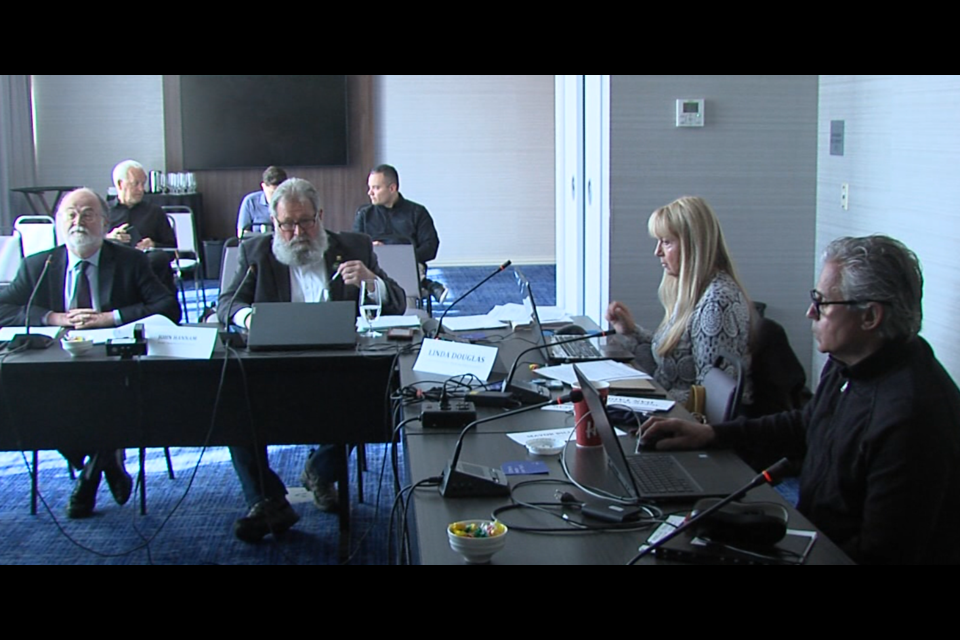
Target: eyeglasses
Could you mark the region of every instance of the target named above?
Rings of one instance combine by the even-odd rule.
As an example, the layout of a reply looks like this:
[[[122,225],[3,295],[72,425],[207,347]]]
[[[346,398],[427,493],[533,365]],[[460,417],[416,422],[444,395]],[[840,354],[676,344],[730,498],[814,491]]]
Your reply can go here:
[[[859,300],[826,301],[821,293],[813,288],[810,292],[810,296],[817,319],[819,319],[821,315],[821,308],[826,306],[835,305],[847,305],[845,306],[864,304],[871,302],[876,302],[880,304],[886,304],[883,301]]]
[[[277,219],[277,225],[283,232],[293,232],[298,226],[301,231],[309,231],[315,228],[319,221],[318,217],[314,217],[297,221],[293,221],[281,222]]]
[[[72,209],[65,209],[63,213],[67,220],[71,222],[81,221],[84,223],[92,222],[96,218],[98,214],[92,210],[86,209],[80,211],[70,208]]]

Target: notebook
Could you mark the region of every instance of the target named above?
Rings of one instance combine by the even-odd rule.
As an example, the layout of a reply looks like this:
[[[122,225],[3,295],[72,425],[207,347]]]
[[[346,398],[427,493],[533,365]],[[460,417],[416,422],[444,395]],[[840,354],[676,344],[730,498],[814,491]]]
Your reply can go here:
[[[609,465],[630,496],[640,501],[683,500],[714,496],[727,496],[740,488],[754,476],[743,462],[734,454],[728,451],[644,452],[626,455],[614,429],[598,392],[575,364],[574,369],[606,454]]]
[[[521,271],[514,267],[524,304],[531,317],[531,321],[535,337],[544,348],[544,355],[550,365],[613,359],[623,362],[631,362],[634,358],[634,354],[617,345],[605,343],[600,350],[593,340],[585,339],[562,344],[562,342],[576,336],[548,336],[543,329],[530,283]]]
[[[253,303],[247,346],[250,351],[331,349],[351,349],[356,347],[356,303],[352,301],[334,301],[319,303]]]

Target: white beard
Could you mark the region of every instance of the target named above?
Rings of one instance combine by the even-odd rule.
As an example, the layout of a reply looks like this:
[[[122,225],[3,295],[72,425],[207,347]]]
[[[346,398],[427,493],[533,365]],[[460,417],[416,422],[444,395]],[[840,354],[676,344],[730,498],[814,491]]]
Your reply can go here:
[[[94,251],[101,245],[103,240],[99,237],[92,234],[86,229],[82,227],[77,227],[70,230],[67,236],[66,243],[73,253],[77,255],[86,254],[92,250]]]
[[[296,236],[287,241],[283,239],[279,231],[275,232],[272,244],[272,250],[277,260],[281,263],[288,266],[302,267],[322,263],[329,241],[322,223],[318,221],[319,231],[316,238],[310,238],[304,235]]]

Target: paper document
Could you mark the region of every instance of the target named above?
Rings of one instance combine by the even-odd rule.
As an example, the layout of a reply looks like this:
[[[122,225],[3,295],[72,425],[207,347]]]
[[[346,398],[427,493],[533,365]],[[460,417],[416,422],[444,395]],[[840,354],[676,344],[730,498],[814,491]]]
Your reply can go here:
[[[500,329],[507,326],[498,320],[489,317],[485,315],[475,315],[471,316],[457,316],[444,318],[442,325],[445,329],[452,331],[469,331],[485,329]]]
[[[414,315],[406,316],[390,315],[382,316],[372,323],[372,328],[377,331],[393,328],[420,328],[420,319]],[[366,329],[367,325],[363,318],[357,317],[357,327],[358,331]]]
[[[562,440],[575,440],[575,428],[573,426],[557,429],[532,431],[528,432],[510,433],[504,434],[511,440],[525,447],[530,440],[540,438],[554,438]],[[615,428],[615,432],[619,436],[628,435],[620,429]]]
[[[649,375],[628,365],[610,360],[576,363],[588,380],[598,382],[603,381],[607,382],[624,379],[650,379]],[[535,374],[549,378],[559,380],[569,385],[575,384],[577,380],[572,364],[561,365],[541,368],[535,370]]]

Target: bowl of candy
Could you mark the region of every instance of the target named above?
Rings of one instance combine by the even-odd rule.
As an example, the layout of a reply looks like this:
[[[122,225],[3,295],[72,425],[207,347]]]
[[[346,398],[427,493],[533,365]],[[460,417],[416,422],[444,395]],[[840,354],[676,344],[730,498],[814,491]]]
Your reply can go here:
[[[77,357],[87,353],[93,348],[94,344],[92,340],[78,336],[69,336],[68,336],[61,339],[61,343],[64,350],[68,352],[73,357]]]
[[[502,549],[505,545],[508,528],[499,521],[483,520],[466,520],[452,523],[448,526],[447,531],[449,543],[452,549],[463,557],[469,564],[484,564],[489,563],[493,555]]]

